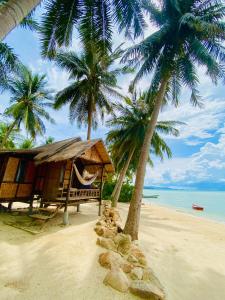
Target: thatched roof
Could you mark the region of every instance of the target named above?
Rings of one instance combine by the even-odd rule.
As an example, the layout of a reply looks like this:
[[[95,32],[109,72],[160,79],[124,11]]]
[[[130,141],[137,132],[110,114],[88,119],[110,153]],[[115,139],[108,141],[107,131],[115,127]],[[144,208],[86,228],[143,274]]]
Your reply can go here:
[[[27,150],[0,151],[0,153],[19,154],[33,154],[35,163],[37,165],[45,163],[64,161],[64,160],[80,158],[89,166],[99,164],[104,164],[107,172],[110,173],[114,171],[113,165],[103,141],[99,139],[87,141],[83,141],[79,138],[71,138],[65,140]],[[92,155],[93,152],[96,155]]]

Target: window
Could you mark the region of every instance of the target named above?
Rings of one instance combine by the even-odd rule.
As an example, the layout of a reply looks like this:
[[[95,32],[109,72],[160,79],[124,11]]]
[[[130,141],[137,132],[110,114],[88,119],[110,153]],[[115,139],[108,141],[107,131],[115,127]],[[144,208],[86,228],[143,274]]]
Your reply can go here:
[[[17,170],[16,181],[16,182],[21,183],[23,183],[25,179],[26,170],[27,166],[27,161],[23,160],[21,160],[19,164],[19,166]]]

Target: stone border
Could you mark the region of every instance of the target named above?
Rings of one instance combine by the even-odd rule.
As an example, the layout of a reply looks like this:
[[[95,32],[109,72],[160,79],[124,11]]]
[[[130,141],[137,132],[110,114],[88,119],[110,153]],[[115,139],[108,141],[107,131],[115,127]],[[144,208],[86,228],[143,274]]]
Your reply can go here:
[[[102,267],[109,269],[103,281],[103,283],[110,286],[118,291],[125,293],[130,291],[133,294],[145,299],[160,300],[165,300],[166,296],[163,287],[148,265],[145,255],[139,247],[136,241],[131,242],[131,236],[123,233],[121,226],[121,218],[118,210],[110,207],[109,203],[103,203],[103,214],[96,224],[94,229],[98,236],[96,244],[108,250],[99,255],[99,262]]]

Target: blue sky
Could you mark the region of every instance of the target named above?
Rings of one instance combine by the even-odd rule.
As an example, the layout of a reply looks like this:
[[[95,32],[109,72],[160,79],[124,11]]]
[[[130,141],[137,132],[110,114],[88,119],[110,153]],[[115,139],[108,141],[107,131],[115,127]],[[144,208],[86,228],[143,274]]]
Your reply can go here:
[[[161,112],[160,117],[161,120],[176,120],[185,122],[185,125],[180,126],[180,136],[177,138],[171,138],[165,137],[173,152],[173,158],[169,160],[167,159],[161,162],[154,158],[155,165],[154,168],[147,167],[145,185],[181,188],[225,190],[225,88],[221,81],[217,86],[213,85],[210,80],[205,74],[204,70],[199,69],[200,91],[203,98],[204,107],[201,109],[193,107],[189,104],[189,90],[183,89],[181,99],[181,103],[177,109],[170,105]],[[34,71],[47,74],[49,86],[57,92],[68,84],[68,75],[57,68],[53,63],[42,59],[40,53],[40,45],[37,34],[29,31],[17,28],[10,33],[6,39],[7,43],[14,48],[20,59]],[[81,136],[84,140],[86,136],[86,128],[77,128],[76,123],[70,124],[68,120],[68,106],[59,111],[51,111],[51,115],[56,120],[56,125],[46,124],[46,136],[52,136],[57,140],[73,136]],[[118,83],[125,94],[126,92],[133,74],[119,79]],[[93,138],[100,137],[104,139],[108,129],[102,124],[92,135]],[[0,114],[8,104],[9,98],[9,94],[5,93],[0,96]],[[143,89],[147,88],[150,82],[150,76],[143,79],[139,85]],[[79,41],[75,36],[72,47],[78,52],[80,48]],[[116,45],[125,41],[123,37],[116,34],[114,40]],[[147,34],[155,30],[151,26],[146,33]],[[45,139],[41,137],[38,140],[39,143]]]

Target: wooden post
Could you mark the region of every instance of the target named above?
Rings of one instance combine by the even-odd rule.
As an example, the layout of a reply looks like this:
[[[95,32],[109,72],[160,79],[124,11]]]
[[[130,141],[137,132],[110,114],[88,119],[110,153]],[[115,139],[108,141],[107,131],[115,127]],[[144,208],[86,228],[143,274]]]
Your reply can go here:
[[[11,212],[13,201],[10,201],[8,204],[8,211]]]
[[[34,172],[35,172],[33,180],[32,195],[32,199],[30,200],[29,209],[28,213],[29,215],[33,213],[33,206],[35,191],[37,180],[37,169],[35,166]]]
[[[68,203],[70,196],[70,191],[72,180],[72,176],[73,170],[74,158],[72,161],[70,175],[69,179],[69,183],[67,193],[65,205],[63,220],[63,224],[66,225],[70,224],[69,223],[69,217],[67,207],[68,209]]]
[[[33,205],[34,197],[32,194],[32,199],[30,200],[29,207],[29,215],[33,213]]]
[[[99,206],[99,210],[98,215],[101,216],[102,210],[102,195],[103,183],[104,169],[104,165],[102,165],[101,179],[100,188],[100,193]]]
[[[80,204],[77,204],[77,212],[80,212]]]

